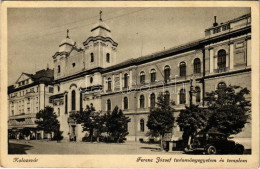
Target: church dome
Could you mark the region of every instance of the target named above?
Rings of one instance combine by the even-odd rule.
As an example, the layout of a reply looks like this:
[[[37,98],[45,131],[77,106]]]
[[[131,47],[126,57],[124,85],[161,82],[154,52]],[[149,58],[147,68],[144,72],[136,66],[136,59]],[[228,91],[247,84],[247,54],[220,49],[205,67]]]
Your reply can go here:
[[[62,40],[60,46],[64,45],[65,44],[72,45],[72,47],[75,43],[73,40],[68,37],[66,37],[66,38]]]
[[[100,20],[95,24],[94,24],[91,30],[91,31],[97,29],[98,28],[102,28],[108,30],[106,31],[110,31],[110,29],[108,25],[101,20]]]
[[[70,52],[70,51],[75,44],[75,42],[67,36],[64,40],[62,40],[60,45],[59,46],[59,52]]]
[[[100,17],[99,21],[95,24],[93,26],[91,30],[92,34],[92,37],[102,37],[107,38],[105,37],[111,38],[111,31],[109,27],[106,23],[103,22],[102,17],[102,11],[100,11]]]

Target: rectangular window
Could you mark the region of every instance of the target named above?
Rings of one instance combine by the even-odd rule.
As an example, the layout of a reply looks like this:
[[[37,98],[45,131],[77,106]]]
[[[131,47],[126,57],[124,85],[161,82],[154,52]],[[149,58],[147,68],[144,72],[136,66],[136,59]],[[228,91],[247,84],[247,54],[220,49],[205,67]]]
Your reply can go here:
[[[49,103],[53,103],[53,100],[50,96],[49,101]]]
[[[54,91],[53,87],[49,87],[49,93],[53,93],[53,89]]]

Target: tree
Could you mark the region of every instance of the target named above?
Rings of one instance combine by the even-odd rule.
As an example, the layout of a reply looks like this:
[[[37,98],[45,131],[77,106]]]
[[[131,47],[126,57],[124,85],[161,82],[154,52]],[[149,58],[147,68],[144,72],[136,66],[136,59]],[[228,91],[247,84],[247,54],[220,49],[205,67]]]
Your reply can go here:
[[[206,132],[211,130],[220,132],[226,134],[227,136],[241,132],[248,120],[250,116],[250,105],[251,107],[250,101],[246,99],[245,95],[249,94],[249,90],[246,88],[242,88],[238,86],[234,86],[230,85],[231,86],[225,86],[209,93],[206,93],[205,101],[207,106],[204,108],[199,108],[198,106],[192,105],[192,110],[190,107],[186,107],[185,110],[182,110],[177,120],[179,126],[184,129],[183,138],[184,141],[187,141],[187,138],[192,137],[199,131],[204,131]]]
[[[97,141],[99,141],[99,137],[102,132],[103,132],[104,128],[104,121],[103,117],[99,111],[98,113],[92,105],[91,106],[87,105],[86,109],[84,111],[74,114],[73,117],[71,115],[71,119],[72,118],[76,119],[77,123],[82,125],[83,127],[83,131],[88,131],[89,133],[90,140],[92,143],[94,135],[94,133],[97,138]]]
[[[180,111],[180,113],[176,121],[180,128],[182,128],[184,132],[182,137],[184,142],[184,143],[188,143],[188,141],[189,137],[193,137],[195,135],[201,130],[205,129],[208,124],[210,113],[208,110],[200,108],[198,105],[192,105],[192,110],[190,106],[189,107],[185,106],[185,109]]]
[[[37,128],[41,130],[44,130],[44,132],[49,133],[51,136],[51,140],[52,138],[52,132],[54,132],[56,134],[60,133],[60,125],[58,120],[57,119],[57,115],[53,112],[53,108],[49,106],[48,106],[43,109],[45,110],[40,110],[36,115],[36,119],[38,119],[34,122],[37,124]]]
[[[29,128],[26,127],[22,129],[21,132],[21,133],[27,137],[30,136],[31,132]]]
[[[164,136],[165,133],[171,132],[172,129],[174,124],[174,119],[173,114],[175,111],[175,109],[171,107],[175,104],[172,101],[171,104],[167,103],[168,100],[167,99],[164,94],[160,94],[158,98],[157,97],[156,107],[150,109],[150,113],[148,117],[147,127],[154,133],[158,133],[161,137],[161,148],[162,146],[162,140]]]
[[[112,112],[113,113],[107,112],[104,116],[104,118],[106,122],[106,127],[107,133],[108,133],[110,137],[114,138],[114,142],[115,141],[118,143],[123,141],[123,140],[129,133],[127,130],[127,126],[130,121],[130,118],[125,116],[122,111],[122,110],[117,107],[119,106],[116,106]]]
[[[249,94],[251,92],[246,88],[241,88],[243,87],[228,85],[230,86],[225,86],[216,90],[206,94],[205,102],[206,101],[207,101],[207,105],[209,110],[212,114],[210,118],[207,126],[205,130],[207,130],[214,129],[227,135],[237,134],[242,131],[242,130],[250,117],[251,107],[251,103],[245,96]]]

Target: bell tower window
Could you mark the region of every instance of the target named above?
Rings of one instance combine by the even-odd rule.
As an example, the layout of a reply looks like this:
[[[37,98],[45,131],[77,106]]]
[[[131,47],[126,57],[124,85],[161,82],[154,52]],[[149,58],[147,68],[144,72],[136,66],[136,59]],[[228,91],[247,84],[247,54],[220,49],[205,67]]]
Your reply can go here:
[[[60,73],[60,69],[61,71],[60,66],[60,65],[58,65],[58,73]]]
[[[94,53],[91,53],[91,62],[94,62]]]
[[[106,55],[106,62],[109,63],[110,63],[110,54],[108,52]]]

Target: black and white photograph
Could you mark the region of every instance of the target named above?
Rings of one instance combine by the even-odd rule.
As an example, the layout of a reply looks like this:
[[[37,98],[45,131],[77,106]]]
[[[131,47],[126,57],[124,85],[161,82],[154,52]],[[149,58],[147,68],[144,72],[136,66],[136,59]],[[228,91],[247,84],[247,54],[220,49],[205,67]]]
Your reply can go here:
[[[184,162],[182,157],[189,159],[189,163],[202,163],[189,157],[208,157],[234,155],[251,156],[253,149],[252,133],[254,112],[252,106],[253,83],[252,66],[254,61],[252,47],[254,43],[252,39],[252,7],[112,7],[45,7],[35,8],[17,7],[7,8],[7,90],[7,118],[4,122],[8,125],[6,133],[7,151],[8,155],[58,155],[138,155],[134,162],[139,163],[152,161],[157,163]],[[156,155],[154,159],[147,158],[147,155]],[[26,159],[16,158],[13,162]],[[164,159],[160,155],[167,155]],[[239,158],[241,164],[243,159]]]

